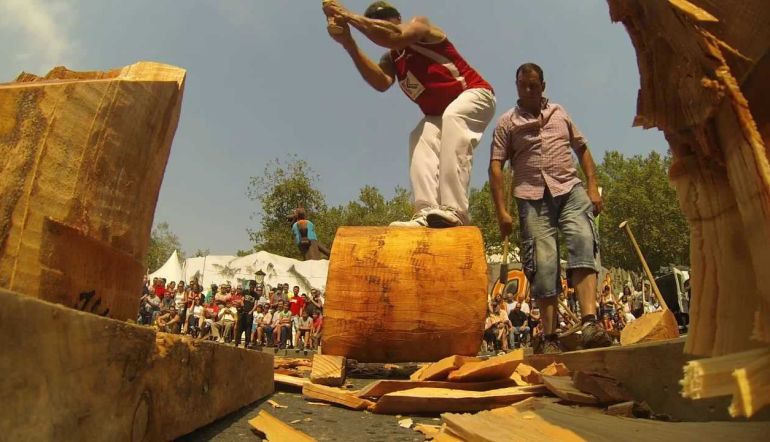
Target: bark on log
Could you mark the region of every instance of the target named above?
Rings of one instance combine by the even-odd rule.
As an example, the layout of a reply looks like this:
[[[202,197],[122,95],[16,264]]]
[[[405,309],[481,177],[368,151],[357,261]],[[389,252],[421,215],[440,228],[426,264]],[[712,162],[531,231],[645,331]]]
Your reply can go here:
[[[79,73],[56,67],[45,79],[22,73],[17,83],[0,84],[0,258],[0,287],[43,299],[122,320],[137,318],[137,297],[145,270],[142,261],[146,253],[159,190],[180,113],[185,74],[183,69],[157,63],[141,62],[115,71]]]
[[[476,355],[480,347],[486,311],[486,261],[480,231],[474,227],[443,229],[368,227],[342,227],[337,231],[330,259],[322,347],[325,354],[340,355],[366,362],[435,361],[450,355]]]

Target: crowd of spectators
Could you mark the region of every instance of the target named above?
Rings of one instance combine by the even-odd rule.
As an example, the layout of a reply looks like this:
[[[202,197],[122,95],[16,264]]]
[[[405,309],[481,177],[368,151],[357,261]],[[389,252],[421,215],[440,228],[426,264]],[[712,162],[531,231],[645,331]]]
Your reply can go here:
[[[288,283],[279,284],[275,287],[266,286],[250,279],[245,287],[233,287],[229,282],[219,285],[213,284],[205,293],[196,280],[169,282],[162,278],[155,278],[152,282],[145,278],[137,322],[168,333],[185,334],[198,338],[239,346],[254,348],[273,347],[276,352],[280,349],[294,349],[298,352],[318,349],[323,330],[323,296],[317,289],[312,289],[310,295],[300,292],[300,287],[294,286],[291,290]]]
[[[495,353],[502,353],[518,348],[536,345],[542,338],[542,328],[539,308],[530,304],[529,299],[516,300],[513,294],[507,293],[503,295],[498,294],[490,300],[485,325],[483,351]],[[596,300],[597,311],[602,324],[614,341],[619,342],[621,330],[628,324],[647,312],[653,312],[661,309],[656,298],[651,292],[649,282],[638,283],[635,291],[630,285],[623,286],[623,293],[619,298],[612,293],[612,287],[605,285]],[[577,319],[581,317],[580,306],[572,288],[566,288],[560,295],[558,318],[558,333],[565,333],[579,325]]]

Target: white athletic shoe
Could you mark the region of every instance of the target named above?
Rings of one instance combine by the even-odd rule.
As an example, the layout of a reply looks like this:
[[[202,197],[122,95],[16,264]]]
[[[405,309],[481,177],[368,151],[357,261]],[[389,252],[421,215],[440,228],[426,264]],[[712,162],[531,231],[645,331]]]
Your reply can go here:
[[[415,214],[410,221],[396,221],[389,224],[389,226],[394,227],[428,227],[428,223],[426,219],[426,215],[427,211],[423,209]]]
[[[426,219],[429,226],[435,228],[442,228],[462,226],[464,225],[463,221],[458,215],[456,209],[442,205],[440,208],[434,208],[427,212]]]

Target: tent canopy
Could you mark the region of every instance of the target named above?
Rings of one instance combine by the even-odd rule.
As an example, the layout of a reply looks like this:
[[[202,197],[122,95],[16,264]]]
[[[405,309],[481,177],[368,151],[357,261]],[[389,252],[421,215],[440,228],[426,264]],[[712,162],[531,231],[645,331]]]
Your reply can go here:
[[[151,282],[153,278],[165,278],[167,282],[173,281],[177,282],[184,279],[184,275],[182,266],[178,257],[178,253],[175,249],[174,251],[165,263],[156,271],[149,275]]]

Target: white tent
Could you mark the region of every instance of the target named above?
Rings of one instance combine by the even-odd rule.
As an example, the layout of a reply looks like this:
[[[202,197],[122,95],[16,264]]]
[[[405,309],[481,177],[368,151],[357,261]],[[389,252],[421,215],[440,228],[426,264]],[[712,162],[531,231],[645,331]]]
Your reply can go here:
[[[153,278],[165,278],[167,282],[173,281],[177,282],[184,279],[184,274],[176,249],[164,264],[157,270],[148,276],[151,282]]]
[[[261,251],[244,257],[211,255],[186,259],[183,268],[184,278],[186,282],[196,277],[205,290],[212,284],[219,285],[228,281],[234,286],[240,284],[247,280],[256,279],[255,274],[260,270],[265,273],[264,284],[274,287],[281,283],[287,283],[291,286],[299,286],[302,293],[309,293],[310,289],[315,288],[324,291],[328,272],[328,260],[319,260],[301,261],[272,254],[265,251]]]

